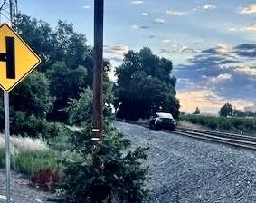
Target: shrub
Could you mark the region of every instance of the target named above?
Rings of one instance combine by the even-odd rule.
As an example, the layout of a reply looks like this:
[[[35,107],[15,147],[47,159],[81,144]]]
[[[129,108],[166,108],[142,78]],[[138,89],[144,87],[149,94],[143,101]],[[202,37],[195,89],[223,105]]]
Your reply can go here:
[[[63,189],[64,193],[63,197],[66,203],[105,202],[105,201],[112,202],[125,202],[134,203],[147,202],[148,192],[144,186],[144,181],[146,178],[147,172],[147,168],[141,168],[141,160],[148,158],[146,157],[145,149],[139,148],[132,151],[129,150],[130,142],[122,138],[122,136],[114,131],[108,131],[101,143],[99,143],[95,148],[90,141],[91,135],[86,130],[82,132],[76,132],[74,138],[76,145],[76,151],[79,151],[82,158],[79,160],[74,160],[70,159],[64,161],[64,175],[62,183],[59,185],[59,189]]]
[[[34,187],[38,188],[37,187],[45,191],[53,191],[56,184],[60,182],[62,178],[62,171],[58,169],[59,170],[54,170],[50,168],[43,168],[45,169],[41,169],[34,173],[32,177],[30,179],[30,186]]]

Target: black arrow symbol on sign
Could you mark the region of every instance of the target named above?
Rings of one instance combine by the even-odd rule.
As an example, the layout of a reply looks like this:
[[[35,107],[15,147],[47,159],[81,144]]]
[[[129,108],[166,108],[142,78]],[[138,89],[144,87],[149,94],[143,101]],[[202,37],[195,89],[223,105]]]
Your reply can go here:
[[[5,37],[5,43],[6,53],[0,53],[0,61],[1,61],[6,63],[6,78],[9,79],[15,79],[15,69],[14,52],[14,37]]]

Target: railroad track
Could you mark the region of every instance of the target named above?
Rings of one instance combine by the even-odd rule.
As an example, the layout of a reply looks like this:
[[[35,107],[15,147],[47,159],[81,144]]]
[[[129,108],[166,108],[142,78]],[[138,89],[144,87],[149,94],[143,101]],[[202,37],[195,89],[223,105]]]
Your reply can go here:
[[[230,133],[228,133],[217,131],[203,130],[199,130],[183,128],[177,128],[177,130],[173,132],[173,133],[190,137],[194,138],[199,139],[217,142],[227,144],[234,146],[248,149],[252,150],[256,150],[256,135],[255,137],[246,135]]]

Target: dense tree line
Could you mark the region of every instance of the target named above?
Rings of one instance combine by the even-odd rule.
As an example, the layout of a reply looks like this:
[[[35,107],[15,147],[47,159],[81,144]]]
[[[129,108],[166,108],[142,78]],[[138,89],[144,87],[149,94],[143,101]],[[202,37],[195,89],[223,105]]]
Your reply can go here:
[[[32,125],[32,120],[38,119],[38,126],[44,126],[44,121],[58,121],[67,123],[69,119],[69,114],[65,109],[69,108],[70,101],[79,99],[84,89],[92,88],[93,70],[93,59],[92,48],[87,43],[86,36],[75,32],[72,25],[62,21],[58,22],[57,26],[53,28],[47,23],[19,13],[15,20],[13,27],[18,34],[23,38],[42,59],[42,64],[19,84],[15,88],[10,95],[11,118],[14,125],[11,125],[11,133],[17,133],[27,131],[26,133],[38,133]],[[117,117],[133,120],[141,118],[148,118],[153,112],[161,110],[162,111],[171,112],[176,118],[178,115],[179,103],[175,96],[175,88],[176,78],[170,75],[172,71],[172,62],[164,58],[161,58],[153,54],[149,48],[143,48],[137,53],[131,50],[124,56],[123,63],[115,70],[119,81],[113,85],[109,80],[107,73],[110,69],[110,65],[108,61],[104,60],[104,91],[107,105],[113,103],[112,87],[113,87],[115,96],[114,105],[118,110]],[[4,118],[2,109],[1,122],[3,125]],[[23,125],[23,120],[28,121]]]
[[[68,112],[64,110],[69,107],[69,102],[73,99],[79,99],[82,92],[87,88],[92,88],[93,66],[92,48],[87,43],[86,36],[75,32],[72,25],[62,21],[58,22],[57,26],[53,28],[47,23],[25,15],[19,14],[15,19],[13,26],[14,29],[24,40],[41,58],[42,62],[36,69],[11,91],[10,96],[10,104],[11,134],[27,134],[37,136],[41,133],[39,129],[52,126],[46,121],[56,122],[56,121],[68,123]],[[110,65],[108,61],[104,61],[105,71],[103,74],[104,78],[104,92],[111,95],[111,85],[107,76]],[[4,113],[2,108],[0,119],[2,131],[4,127]],[[3,95],[1,92],[1,102],[3,106]],[[108,98],[112,98],[110,95]]]
[[[135,120],[147,118],[153,113],[157,111],[163,111],[172,113],[176,118],[178,115],[179,103],[175,96],[176,92],[175,90],[176,78],[170,75],[173,67],[171,61],[165,58],[161,58],[153,54],[149,48],[143,48],[138,53],[131,51],[124,55],[123,63],[116,69],[116,74],[118,78],[118,82],[114,89],[116,97],[115,106],[118,110],[117,113],[117,117],[122,119]]]

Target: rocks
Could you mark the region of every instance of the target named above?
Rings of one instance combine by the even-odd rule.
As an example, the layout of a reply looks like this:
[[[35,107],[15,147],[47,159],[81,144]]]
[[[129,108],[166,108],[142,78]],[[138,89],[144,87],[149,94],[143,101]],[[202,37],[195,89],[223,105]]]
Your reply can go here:
[[[152,131],[143,127],[122,122],[115,122],[116,129],[121,132],[137,146],[149,147],[148,155],[148,159],[144,164],[150,167],[149,172],[150,178],[147,183],[147,187],[153,191],[152,199],[152,203],[202,203],[211,203],[215,202],[222,203],[252,203],[256,202],[256,152],[239,149],[225,145],[202,141],[174,134],[161,131]]]
[[[48,197],[52,197],[53,195],[52,193],[40,191],[32,188],[28,186],[29,182],[29,180],[24,178],[22,175],[14,172],[11,172],[11,195],[12,203],[38,203],[36,202],[43,203],[48,203],[47,199]],[[4,203],[6,202],[5,185],[5,171],[4,169],[0,169],[0,203]]]

